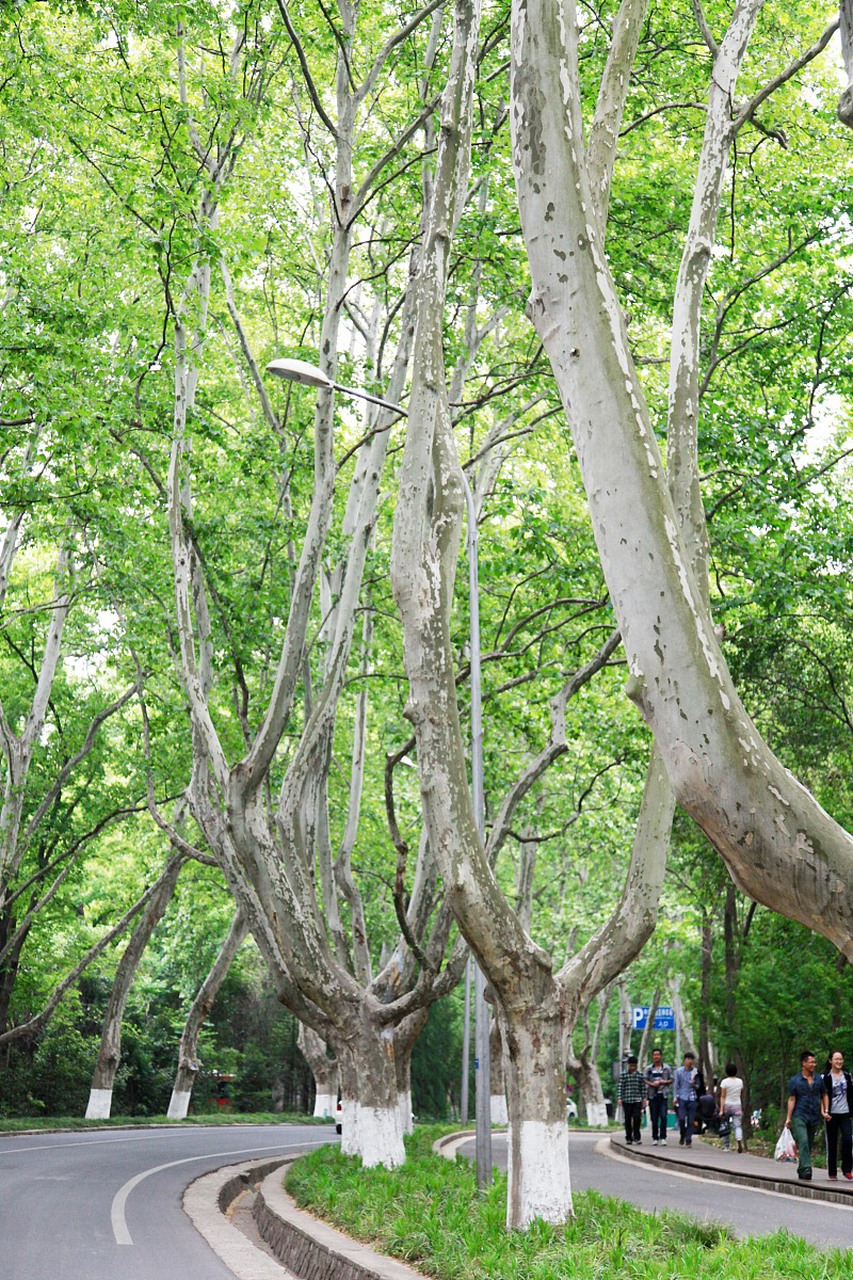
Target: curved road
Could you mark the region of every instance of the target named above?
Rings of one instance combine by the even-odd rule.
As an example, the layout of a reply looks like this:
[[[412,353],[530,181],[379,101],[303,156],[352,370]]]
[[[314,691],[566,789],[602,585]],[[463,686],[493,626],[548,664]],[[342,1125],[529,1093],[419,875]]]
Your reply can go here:
[[[90,1131],[81,1133],[0,1136],[0,1271],[3,1280],[233,1280],[233,1275],[193,1227],[180,1205],[183,1191],[198,1175],[228,1164],[301,1151],[336,1140],[332,1126],[297,1125]],[[805,1201],[789,1196],[700,1179],[668,1167],[649,1167],[613,1154],[609,1142],[597,1134],[573,1134],[570,1147],[573,1189],[593,1187],[653,1211],[668,1207],[731,1225],[739,1234],[762,1235],[783,1227],[823,1247],[853,1248],[853,1207]],[[505,1139],[493,1135],[495,1164],[505,1159]]]
[[[331,1125],[277,1126],[193,1127],[0,1136],[0,1275],[3,1280],[233,1280],[233,1273],[218,1259],[184,1214],[180,1200],[186,1186],[201,1174],[227,1164],[301,1151],[336,1140]]]

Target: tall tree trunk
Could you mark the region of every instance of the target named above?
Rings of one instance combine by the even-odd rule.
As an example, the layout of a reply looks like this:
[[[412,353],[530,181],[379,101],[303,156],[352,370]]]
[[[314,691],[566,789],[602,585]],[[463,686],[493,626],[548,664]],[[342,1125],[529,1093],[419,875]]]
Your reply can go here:
[[[362,1009],[359,1016],[351,1020],[348,1037],[339,1046],[342,1094],[342,1149],[345,1154],[359,1154],[365,1168],[381,1165],[393,1169],[404,1162],[405,1155],[399,1105],[393,1029],[378,1022]]]
[[[677,1033],[681,1046],[681,1056],[689,1050],[693,1050],[696,1042],[693,1032],[693,1028],[681,998],[679,978],[675,977],[673,988],[673,1007],[676,1023]]]
[[[298,1036],[298,1047],[310,1069],[314,1080],[315,1088],[314,1117],[335,1118],[338,1096],[339,1073],[337,1060],[328,1056],[326,1041],[309,1027],[300,1022]]]
[[[606,1127],[608,1123],[607,1106],[600,1074],[596,1063],[584,1048],[576,1062],[575,1071],[577,1076],[581,1103],[579,1113],[585,1116],[587,1124],[598,1127]]]
[[[492,1016],[490,1026],[490,1119],[492,1125],[506,1125],[508,1121],[508,1113],[502,1044],[501,1040],[499,1018]]]
[[[711,996],[712,959],[713,941],[713,921],[707,910],[703,909],[702,923],[701,968],[701,995],[699,1015],[699,1029],[697,1049],[699,1058],[698,1065],[703,1073],[706,1083],[710,1086],[713,1079],[713,1064],[709,1039],[709,1019]]]
[[[148,904],[130,938],[118,964],[105,1014],[100,1045],[85,1116],[89,1119],[104,1119],[110,1116],[114,1082],[121,1056],[121,1028],[128,996],[139,964],[157,925],[162,918],[173,896],[180,871],[186,860],[184,854],[172,854],[168,860],[154,887]]]
[[[727,668],[707,605],[707,581],[700,576],[705,542],[694,443],[698,424],[699,318],[729,154],[748,113],[732,111],[737,78],[762,0],[738,0],[716,57],[708,95],[705,136],[697,170],[694,205],[674,305],[668,456],[671,465],[678,454],[676,500],[671,497],[643,388],[634,368],[624,316],[605,256],[603,226],[590,215],[602,205],[585,148],[577,10],[541,0],[517,0],[513,7],[512,108],[514,170],[533,286],[528,309],[548,355],[573,436],[601,560],[631,670],[628,691],[655,734],[675,795],[725,860],[739,889],[829,938],[853,959],[853,837],[837,825],[771,753],[744,709]],[[620,70],[625,85],[631,79],[631,56]],[[632,25],[643,22],[641,6]]]
[[[549,1222],[563,1222],[572,1212],[568,1140],[565,1103],[565,1076],[566,1008],[548,971],[544,969],[537,994],[508,1006],[501,1004],[501,1034],[510,1125],[508,1139],[508,1190],[507,1223],[524,1230],[537,1217]]]
[[[599,1007],[595,1033],[590,1037],[589,1018],[590,1005],[583,1010],[582,1021],[585,1033],[585,1043],[579,1054],[575,1054],[570,1039],[568,1043],[567,1064],[576,1077],[578,1088],[577,1106],[579,1119],[582,1115],[589,1125],[606,1127],[608,1120],[604,1092],[597,1064],[597,1059],[600,1030],[610,998],[602,991],[597,998]]]
[[[179,1044],[178,1066],[168,1110],[168,1118],[183,1119],[187,1116],[192,1093],[200,1065],[197,1054],[199,1034],[234,959],[248,932],[248,924],[242,912],[238,909],[233,918],[228,933],[210,970],[199,989],[188,1014]]]

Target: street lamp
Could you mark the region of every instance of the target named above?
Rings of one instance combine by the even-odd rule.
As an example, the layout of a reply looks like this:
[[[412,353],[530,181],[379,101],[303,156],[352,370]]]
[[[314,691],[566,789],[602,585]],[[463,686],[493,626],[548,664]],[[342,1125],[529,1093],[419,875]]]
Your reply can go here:
[[[475,822],[481,842],[485,835],[481,665],[476,510],[472,492],[466,476],[462,471],[467,513],[467,543],[469,570],[469,633],[471,654],[472,794]],[[489,1013],[485,997],[485,980],[480,967],[475,968],[475,1109],[477,1186],[482,1190],[492,1182],[491,1142]],[[266,367],[267,373],[285,380],[325,390],[333,390],[367,401],[408,418],[407,409],[357,389],[345,387],[329,378],[318,366],[302,360],[283,358],[271,361]],[[466,998],[466,1026],[469,1005]]]
[[[267,373],[285,380],[325,390],[335,390],[347,395],[365,400],[403,416],[408,416],[402,407],[366,392],[344,386],[331,379],[317,366],[302,360],[282,358],[269,362],[266,367]]]

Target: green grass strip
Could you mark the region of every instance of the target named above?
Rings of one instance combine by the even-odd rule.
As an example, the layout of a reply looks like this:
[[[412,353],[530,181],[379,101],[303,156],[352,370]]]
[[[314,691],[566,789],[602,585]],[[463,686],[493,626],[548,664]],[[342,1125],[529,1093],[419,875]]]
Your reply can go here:
[[[447,1129],[426,1126],[407,1141],[408,1159],[400,1170],[363,1169],[359,1159],[343,1156],[337,1147],[323,1147],[290,1167],[284,1184],[299,1205],[387,1255],[401,1259],[427,1275],[446,1280],[837,1280],[849,1280],[853,1256],[847,1249],[823,1252],[782,1231],[761,1239],[737,1240],[726,1227],[700,1222],[672,1211],[648,1214],[624,1202],[590,1191],[574,1195],[575,1219],[559,1229],[537,1221],[526,1233],[505,1231],[506,1178],[499,1174],[490,1190],[480,1194],[469,1161],[452,1162],[432,1152],[432,1141]]]

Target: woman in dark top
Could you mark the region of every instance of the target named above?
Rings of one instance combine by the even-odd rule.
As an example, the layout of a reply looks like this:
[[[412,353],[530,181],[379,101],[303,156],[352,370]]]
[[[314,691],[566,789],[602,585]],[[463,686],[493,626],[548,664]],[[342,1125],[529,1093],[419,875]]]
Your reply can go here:
[[[823,1075],[822,1114],[825,1121],[827,1164],[828,1175],[831,1180],[837,1180],[837,1152],[839,1136],[841,1141],[841,1159],[843,1176],[848,1180],[853,1179],[853,1092],[853,1079],[850,1072],[843,1068],[843,1054],[839,1051],[834,1051],[830,1056],[828,1068]]]

